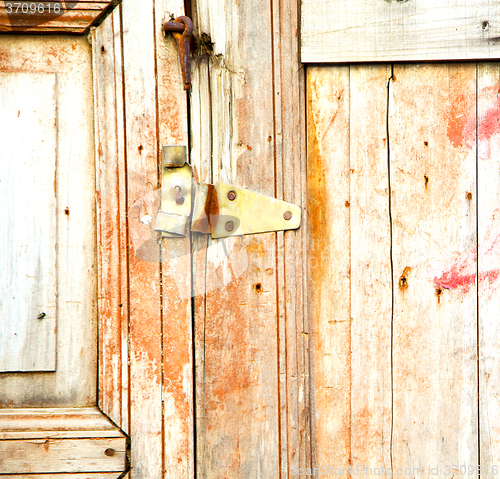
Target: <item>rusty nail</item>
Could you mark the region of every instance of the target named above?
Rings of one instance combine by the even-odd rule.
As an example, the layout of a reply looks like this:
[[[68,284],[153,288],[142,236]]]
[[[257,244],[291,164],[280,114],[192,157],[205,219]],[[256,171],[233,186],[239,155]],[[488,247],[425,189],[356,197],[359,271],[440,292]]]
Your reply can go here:
[[[178,186],[177,185],[174,189],[174,190],[176,197],[176,204],[178,205],[182,205],[185,201],[185,199],[181,194],[182,189]]]
[[[234,191],[229,191],[227,195],[227,196],[230,201],[234,201],[236,197],[236,192]]]
[[[283,216],[286,221],[287,221],[291,220],[292,216],[291,212],[287,211],[288,212],[285,212]]]
[[[104,453],[105,453],[106,456],[110,457],[114,455],[115,454],[115,450],[110,448],[106,449]]]
[[[233,221],[228,221],[225,226],[226,231],[230,232],[233,231],[234,227],[234,225]]]
[[[193,23],[187,16],[180,16],[173,21],[165,22],[163,26],[163,31],[172,33],[178,45],[182,73],[184,86],[184,89],[188,90],[191,82],[190,55],[190,43],[193,31]]]

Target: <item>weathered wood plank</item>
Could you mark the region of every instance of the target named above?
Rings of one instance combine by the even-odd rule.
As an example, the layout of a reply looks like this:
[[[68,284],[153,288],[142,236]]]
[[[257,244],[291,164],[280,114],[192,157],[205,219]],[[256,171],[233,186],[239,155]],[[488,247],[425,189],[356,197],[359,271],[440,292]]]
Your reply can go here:
[[[110,11],[118,4],[119,0],[106,1],[102,2],[87,1],[67,2],[46,0],[44,1],[0,1],[0,31],[18,33],[50,33],[58,31],[64,31],[70,33],[84,33],[89,30],[91,26],[99,24]]]
[[[307,174],[309,224],[308,233],[308,260],[310,332],[311,390],[311,432],[312,466],[334,464],[338,467],[348,467],[350,454],[350,337],[351,323],[349,288],[350,284],[349,269],[350,264],[349,159],[349,68],[320,68],[314,67],[307,70],[308,141]]]
[[[0,409],[0,440],[13,439],[43,438],[48,437],[53,438],[76,437],[81,438],[104,437],[124,437],[123,433],[118,430],[102,413],[98,408],[58,408]]]
[[[394,299],[393,324],[393,424],[392,451],[394,468],[427,469],[429,465],[478,465],[477,317],[476,246],[476,143],[475,132],[476,66],[463,64],[435,65],[395,66],[389,93],[389,123],[391,198],[391,213],[393,232],[393,269]],[[462,136],[463,128],[467,128],[467,139]],[[467,477],[477,477],[476,471]],[[473,126],[469,131],[469,118]]]
[[[114,471],[123,472],[126,467],[126,437],[96,408],[42,408],[40,409],[9,409],[0,411],[0,475],[36,473],[54,473]]]
[[[308,337],[309,327],[305,281],[307,274],[307,225],[306,210],[304,207],[301,229],[278,234],[278,289],[279,333],[280,394],[281,402],[280,417],[282,477],[288,477],[292,469],[310,464],[311,455],[310,440]],[[299,47],[299,2],[282,1],[271,3],[272,9],[275,117],[276,194],[278,198],[303,206],[307,204],[306,165],[306,108],[304,71],[298,57]]]
[[[194,260],[197,293],[195,320],[197,335],[196,344],[197,470],[200,477],[281,477],[287,466],[280,450],[280,408],[285,407],[286,397],[279,397],[279,353],[277,296],[276,237],[273,233],[242,238],[231,238],[219,241],[209,241],[206,249],[200,249]],[[194,84],[196,95],[208,90],[209,100],[197,100],[197,109],[207,116],[193,120],[201,123],[195,137],[197,157],[203,161],[212,158],[212,173],[205,166],[201,175],[212,175],[211,180],[223,180],[267,194],[275,195],[275,140],[274,110],[271,9],[270,2],[263,0],[249,6],[226,1],[204,1],[195,4],[194,13],[199,37],[204,39],[207,52],[208,65],[200,60],[200,71],[193,78],[208,82],[209,87]],[[202,131],[209,127],[211,141]]]
[[[477,97],[478,189],[472,194],[477,195],[478,213],[478,289],[479,299],[478,304],[479,346],[478,350],[479,362],[479,421],[481,438],[480,453],[481,474],[493,476],[500,462],[500,436],[498,426],[500,419],[500,404],[498,400],[500,392],[500,358],[498,352],[500,336],[500,326],[498,321],[499,301],[498,294],[500,262],[499,251],[500,227],[498,213],[499,209],[500,159],[500,141],[498,123],[499,102],[498,98],[499,82],[499,64],[478,64]],[[471,116],[467,124],[468,128],[461,130],[466,144],[475,125]]]
[[[118,473],[126,469],[126,452],[124,448],[125,442],[123,438],[104,438],[56,439],[45,438],[41,439],[0,441],[0,474],[82,472],[86,470],[90,472],[110,472],[114,471]],[[105,454],[106,450],[114,450],[113,454]]]
[[[351,281],[350,285],[351,323],[351,396],[351,459],[353,467],[364,466],[376,468],[390,467],[391,407],[391,313],[392,308],[391,243],[389,208],[389,181],[387,155],[387,85],[391,74],[390,65],[350,67],[350,169]]]
[[[57,148],[56,75],[52,73],[26,72],[0,73],[0,128],[3,147],[1,151],[2,177],[0,181],[0,203],[5,207],[0,209],[0,268],[0,289],[3,293],[0,303],[0,372],[11,371],[54,371],[56,367],[56,285],[57,269],[56,259],[57,229],[56,194]]]
[[[97,190],[98,259],[99,285],[98,301],[99,313],[99,404],[102,410],[117,424],[124,428],[127,420],[127,381],[128,370],[122,366],[128,362],[126,337],[128,333],[127,314],[128,310],[126,266],[127,268],[125,173],[123,142],[123,102],[121,73],[121,37],[119,27],[115,33],[116,13],[109,16],[98,29],[94,30],[92,38],[94,70],[95,117]]]
[[[193,324],[191,311],[192,275],[190,238],[163,238],[163,246],[166,258],[162,263],[162,295],[163,377],[164,478],[194,478],[195,458],[194,443],[195,439],[194,412]],[[187,93],[184,91],[177,44],[172,35],[165,37],[162,28],[164,22],[169,20],[169,13],[179,16],[184,14],[184,0],[155,0],[155,19],[156,53],[158,87],[158,147],[165,145],[189,145]]]
[[[163,439],[162,390],[163,366],[162,343],[160,253],[159,246],[152,236],[150,226],[139,221],[145,214],[149,196],[159,187],[158,176],[159,160],[157,126],[157,99],[156,94],[154,0],[137,2],[127,1],[122,3],[125,116],[129,246],[129,292],[130,396],[131,478],[143,478],[158,479],[163,476],[163,458],[164,452]],[[146,248],[152,250],[152,258],[142,255],[142,246],[148,241]],[[144,238],[144,242],[137,243],[137,238]]]
[[[60,473],[51,473],[51,477],[55,479],[69,479],[73,478],[90,479],[119,479],[123,477],[121,473],[114,472],[110,473],[84,473],[74,472],[70,474]],[[47,479],[47,474],[24,474],[13,476],[22,479]]]
[[[500,35],[500,6],[493,0],[449,0],[438,2],[431,0],[392,1],[350,0],[304,0],[302,4],[301,55],[302,61],[306,63],[331,62],[352,62],[489,59],[498,58],[497,39]]]
[[[97,348],[88,346],[96,344],[96,287],[95,228],[94,224],[95,180],[91,51],[86,39],[73,37],[24,37],[2,36],[0,43],[0,71],[56,73],[57,123],[57,277],[58,291],[57,308],[58,320],[57,369],[56,373],[10,374],[0,374],[0,404],[5,407],[95,406]],[[32,206],[36,208],[36,198],[31,198]]]
[[[55,479],[69,479],[73,478],[90,479],[119,479],[123,477],[121,472],[120,474],[116,472],[112,473],[84,473],[74,472],[70,474],[60,473],[52,473],[51,476]],[[46,479],[48,475],[44,474],[35,474],[37,475],[29,474],[24,474],[14,476],[21,479]]]

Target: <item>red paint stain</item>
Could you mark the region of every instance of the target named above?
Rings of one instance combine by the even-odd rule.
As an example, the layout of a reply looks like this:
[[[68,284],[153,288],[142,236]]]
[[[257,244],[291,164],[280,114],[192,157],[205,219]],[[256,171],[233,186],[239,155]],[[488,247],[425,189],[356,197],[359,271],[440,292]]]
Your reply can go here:
[[[476,283],[478,265],[479,267],[479,281],[483,282],[487,281],[496,290],[500,285],[500,226],[497,225],[495,229],[489,227],[484,239],[479,246],[478,253],[475,248],[456,256],[451,261],[434,266],[433,282],[436,289],[441,288],[452,290],[458,290],[465,293],[469,291],[472,285]],[[479,265],[477,258],[479,255]]]

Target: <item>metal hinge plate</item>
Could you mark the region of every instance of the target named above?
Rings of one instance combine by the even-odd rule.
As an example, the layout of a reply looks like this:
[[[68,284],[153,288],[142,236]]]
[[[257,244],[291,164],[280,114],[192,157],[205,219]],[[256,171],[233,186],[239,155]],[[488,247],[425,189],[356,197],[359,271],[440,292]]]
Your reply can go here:
[[[209,234],[214,238],[218,238],[296,229],[300,227],[301,219],[301,208],[295,205],[245,189],[221,182],[214,185],[193,182],[191,166],[187,163],[187,147],[171,146],[163,146],[162,186],[160,210],[155,221],[155,230],[166,236],[175,237],[185,237],[189,230],[195,232]]]

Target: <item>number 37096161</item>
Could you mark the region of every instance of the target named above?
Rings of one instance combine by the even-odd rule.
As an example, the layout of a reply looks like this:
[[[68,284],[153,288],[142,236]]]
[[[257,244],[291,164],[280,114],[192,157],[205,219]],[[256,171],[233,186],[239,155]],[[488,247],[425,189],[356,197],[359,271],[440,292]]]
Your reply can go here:
[[[51,14],[60,14],[64,13],[61,3],[47,3],[39,2],[35,3],[13,2],[9,2],[5,4],[7,14],[44,14],[42,13]]]

